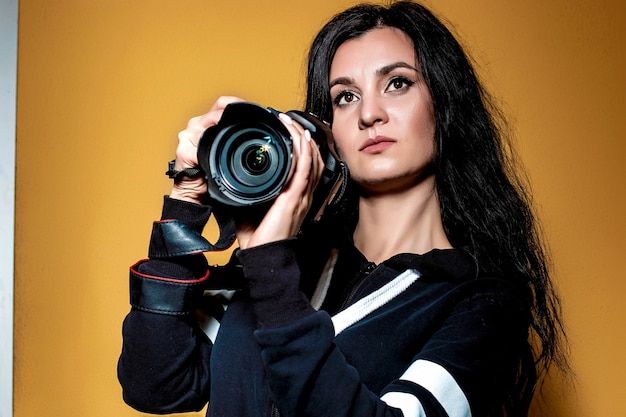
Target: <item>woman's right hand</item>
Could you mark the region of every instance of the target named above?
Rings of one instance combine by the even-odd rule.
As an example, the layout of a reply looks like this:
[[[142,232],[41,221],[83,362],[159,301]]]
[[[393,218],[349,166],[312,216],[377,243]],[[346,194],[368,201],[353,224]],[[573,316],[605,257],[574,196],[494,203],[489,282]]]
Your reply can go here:
[[[232,96],[223,96],[218,98],[211,108],[208,113],[190,119],[185,129],[178,133],[179,142],[176,151],[176,157],[174,169],[179,171],[190,168],[195,168],[198,166],[197,151],[199,140],[206,129],[216,124],[220,119],[224,110],[228,104],[244,101],[243,99]],[[207,185],[204,178],[184,178],[175,181],[169,197],[177,199],[200,204],[205,200],[207,192]]]
[[[272,203],[270,207],[259,224],[243,221],[239,221],[237,225],[237,237],[241,250],[296,236],[312,203],[313,193],[322,175],[324,168],[324,163],[316,143],[311,137],[311,133],[285,114],[280,114],[279,117],[291,135],[293,146],[293,163],[291,176],[284,188]]]

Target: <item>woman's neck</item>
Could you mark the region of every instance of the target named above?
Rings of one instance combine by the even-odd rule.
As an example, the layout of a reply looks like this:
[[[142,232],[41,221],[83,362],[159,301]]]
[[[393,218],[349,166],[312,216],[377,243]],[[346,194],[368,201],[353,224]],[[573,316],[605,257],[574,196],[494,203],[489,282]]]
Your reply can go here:
[[[369,260],[376,263],[382,262],[399,253],[413,253],[422,254],[436,248],[443,249],[452,247],[444,231],[441,218],[440,205],[433,181],[425,181],[416,186],[401,192],[361,196],[359,203],[359,220],[354,233],[354,241],[356,246],[365,256]]]

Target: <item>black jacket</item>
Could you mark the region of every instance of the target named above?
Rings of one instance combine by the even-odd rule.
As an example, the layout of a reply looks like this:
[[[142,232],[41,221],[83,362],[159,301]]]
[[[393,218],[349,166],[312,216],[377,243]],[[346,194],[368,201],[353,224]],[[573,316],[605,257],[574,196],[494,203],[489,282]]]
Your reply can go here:
[[[516,288],[504,279],[479,274],[471,257],[461,249],[435,250],[423,255],[399,254],[377,266],[367,262],[346,237],[325,240],[304,236],[236,252],[229,267],[207,267],[203,256],[195,255],[167,261],[148,259],[131,268],[131,279],[202,283],[201,290],[216,286],[237,289],[228,302],[215,291],[193,303],[219,319],[219,330],[214,342],[202,331],[194,314],[165,315],[134,304],[123,325],[124,342],[118,372],[126,402],[139,410],[160,413],[199,410],[209,401],[208,416],[230,417],[265,416],[313,416],[482,416],[502,400],[516,376],[518,361],[527,345],[528,313]],[[209,210],[166,200],[164,218],[174,217],[185,222],[208,216]]]

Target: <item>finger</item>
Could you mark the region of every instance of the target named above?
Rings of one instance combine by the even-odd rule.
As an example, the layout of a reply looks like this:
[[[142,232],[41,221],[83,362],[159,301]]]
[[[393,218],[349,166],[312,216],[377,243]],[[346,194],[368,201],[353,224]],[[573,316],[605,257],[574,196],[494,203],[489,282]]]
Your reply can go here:
[[[205,128],[213,125],[217,123],[221,117],[223,112],[228,105],[237,102],[242,102],[246,100],[235,96],[220,96],[215,102],[208,113],[202,116],[199,121]]]
[[[216,124],[220,119],[225,108],[231,103],[244,101],[243,99],[235,96],[221,96],[213,104],[209,112],[203,115],[194,117],[189,120],[186,128],[178,133],[179,144],[176,153],[176,161],[175,166],[178,170],[197,166],[197,158],[196,154],[198,145],[204,131],[208,128]]]
[[[181,131],[180,131],[177,136],[179,143],[179,144],[183,145],[187,143],[191,144],[192,146],[197,147],[197,139],[194,131],[193,131],[186,129]]]
[[[187,128],[189,130],[205,130],[209,127],[215,125],[220,119],[225,108],[230,104],[237,102],[241,102],[246,101],[240,97],[232,96],[220,96],[213,104],[209,111],[202,115],[190,119]]]
[[[281,113],[277,116],[289,131],[291,133],[304,134],[304,129],[300,124],[295,121],[288,115],[284,113]]]
[[[221,110],[222,110],[228,105],[235,102],[241,102],[245,101],[244,99],[236,96],[220,96],[214,103],[210,111]]]
[[[321,178],[325,167],[325,164],[320,152],[319,148],[316,142],[312,138],[309,142],[309,146],[310,145],[315,166],[315,170],[314,170],[317,179],[316,182]]]
[[[313,163],[312,150],[310,146],[310,134],[306,130],[303,135],[298,135],[293,138],[294,150],[293,156],[294,164],[294,170],[291,178],[285,190],[286,196],[294,196],[298,200],[307,204],[311,190],[311,180],[316,181],[312,176],[312,169]]]
[[[292,145],[292,158],[291,156],[292,163],[289,172],[288,177],[292,178],[296,168],[297,164],[297,158],[300,153],[300,137],[303,133],[302,127],[291,118],[291,117],[284,113],[279,113],[278,116],[279,119],[286,128],[290,136]]]
[[[317,185],[322,174],[324,168],[324,164],[319,151],[317,145],[311,136],[310,131],[306,130],[305,135],[306,145],[310,152],[311,164],[310,170],[308,188],[309,186],[309,193],[311,194]]]

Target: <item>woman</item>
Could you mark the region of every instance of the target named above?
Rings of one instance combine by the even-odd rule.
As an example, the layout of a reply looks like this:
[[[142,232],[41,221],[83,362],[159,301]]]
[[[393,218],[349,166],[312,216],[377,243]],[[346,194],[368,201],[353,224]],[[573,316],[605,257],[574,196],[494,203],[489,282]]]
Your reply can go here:
[[[192,119],[180,136],[174,169],[180,172],[153,234],[150,259],[131,268],[131,296],[133,307],[124,324],[124,345],[118,368],[126,402],[139,410],[162,413],[200,409],[209,401],[208,416],[526,416],[536,381],[553,362],[565,366],[558,339],[562,333],[559,310],[527,197],[513,173],[494,112],[460,46],[446,28],[426,9],[408,1],[385,6],[359,5],[336,16],[320,31],[310,50],[306,109],[331,123],[335,149],[350,169],[351,179],[348,195],[316,224],[302,224],[324,164],[309,133],[286,115],[280,116],[294,140],[295,172],[260,222],[237,222],[238,248],[229,266],[208,268],[204,256],[192,250],[168,251],[181,242],[162,232],[163,224],[173,219],[185,226],[187,241],[201,231],[215,203],[207,199],[204,179],[184,177],[185,170],[197,167],[196,148],[201,132],[218,121],[226,105],[241,99],[223,96],[206,115]],[[195,310],[200,308],[220,322],[219,332],[211,340],[201,331]],[[229,302],[216,296],[197,296],[209,283],[212,288],[237,289]]]

